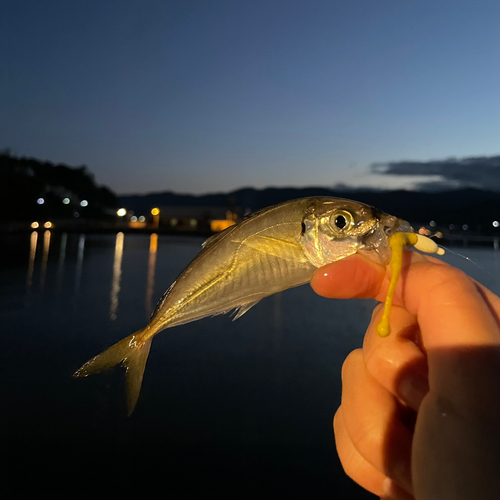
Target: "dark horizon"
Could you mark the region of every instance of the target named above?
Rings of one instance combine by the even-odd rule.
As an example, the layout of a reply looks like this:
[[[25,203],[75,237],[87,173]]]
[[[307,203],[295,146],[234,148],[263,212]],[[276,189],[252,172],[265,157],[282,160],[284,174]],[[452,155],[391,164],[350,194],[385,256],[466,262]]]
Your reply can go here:
[[[167,193],[183,196],[201,197],[206,196],[226,195],[236,192],[251,189],[258,191],[273,189],[318,189],[322,188],[334,191],[349,192],[387,192],[400,191],[430,193],[455,191],[469,188],[491,192],[500,192],[500,155],[490,157],[482,156],[477,157],[453,158],[423,162],[405,160],[401,161],[374,163],[371,166],[371,170],[382,176],[419,177],[419,181],[410,186],[404,187],[377,186],[363,185],[356,187],[343,183],[338,183],[331,185],[310,184],[298,185],[288,184],[259,186],[243,185],[227,190],[204,191],[199,193],[184,191],[177,191],[166,188],[159,188],[146,192],[137,192],[117,193],[112,186],[96,183],[96,186],[110,190],[119,198],[138,197],[163,194]],[[71,166],[64,163],[56,163],[50,160],[31,157],[16,156],[9,148],[0,149],[0,157],[13,159],[22,162],[32,162],[50,167],[86,171],[95,184],[95,173],[87,165]]]

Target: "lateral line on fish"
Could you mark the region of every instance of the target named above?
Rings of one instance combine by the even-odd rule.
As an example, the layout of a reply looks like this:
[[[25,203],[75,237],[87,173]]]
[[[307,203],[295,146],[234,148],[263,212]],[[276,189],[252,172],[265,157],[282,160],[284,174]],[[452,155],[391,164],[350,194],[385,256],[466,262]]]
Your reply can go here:
[[[247,239],[257,236],[264,231],[271,230],[277,227],[286,225],[295,224],[295,222],[292,221],[288,222],[284,222],[275,224],[262,229],[262,230],[248,236],[241,241],[238,247],[232,260],[230,267],[221,274],[213,278],[207,283],[200,284],[199,286],[188,295],[172,306],[163,317],[166,319],[162,323],[163,325],[167,324],[167,320],[170,319],[184,307],[197,298],[201,294],[216,284],[234,270],[235,264],[237,260],[241,247]]]

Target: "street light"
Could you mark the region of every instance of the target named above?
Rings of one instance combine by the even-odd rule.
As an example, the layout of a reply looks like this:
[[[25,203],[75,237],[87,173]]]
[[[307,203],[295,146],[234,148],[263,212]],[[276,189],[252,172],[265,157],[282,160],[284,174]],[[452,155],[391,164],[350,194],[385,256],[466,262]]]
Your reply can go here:
[[[117,215],[120,217],[122,217],[126,215],[127,214],[127,210],[124,208],[119,208],[121,209],[117,210]]]
[[[159,208],[156,208],[156,207],[151,210],[151,214],[153,215],[153,227],[154,229],[158,229],[159,225],[159,216],[160,212]]]

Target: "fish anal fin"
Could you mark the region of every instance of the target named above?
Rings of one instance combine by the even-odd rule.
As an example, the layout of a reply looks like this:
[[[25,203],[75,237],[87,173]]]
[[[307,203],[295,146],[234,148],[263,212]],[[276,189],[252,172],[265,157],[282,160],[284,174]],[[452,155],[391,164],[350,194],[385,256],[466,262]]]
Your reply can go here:
[[[233,318],[233,322],[239,318],[244,314],[251,308],[257,304],[260,300],[260,299],[243,305],[236,308],[236,313]]]
[[[248,246],[255,250],[260,251],[272,256],[287,260],[294,261],[294,262],[306,260],[302,247],[298,242],[262,235],[255,235],[249,237],[242,241],[243,244]]]

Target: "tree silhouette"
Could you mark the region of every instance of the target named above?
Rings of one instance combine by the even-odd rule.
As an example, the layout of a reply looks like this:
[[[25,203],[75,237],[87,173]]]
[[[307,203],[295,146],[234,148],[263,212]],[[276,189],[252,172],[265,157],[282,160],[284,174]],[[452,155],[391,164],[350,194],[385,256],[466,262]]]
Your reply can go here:
[[[73,218],[76,211],[85,218],[100,218],[108,216],[112,211],[116,210],[118,203],[116,196],[109,188],[97,185],[92,174],[85,165],[73,168],[63,164],[55,165],[47,161],[43,162],[32,158],[20,158],[12,156],[9,149],[0,152],[0,216],[3,221],[26,221]],[[88,202],[84,208],[80,204],[84,199]],[[39,198],[45,199],[43,204],[36,203]],[[65,198],[71,201],[67,204],[62,203]]]

